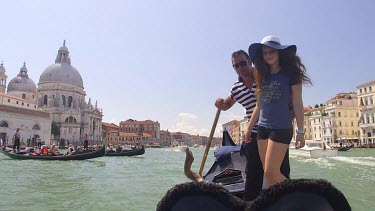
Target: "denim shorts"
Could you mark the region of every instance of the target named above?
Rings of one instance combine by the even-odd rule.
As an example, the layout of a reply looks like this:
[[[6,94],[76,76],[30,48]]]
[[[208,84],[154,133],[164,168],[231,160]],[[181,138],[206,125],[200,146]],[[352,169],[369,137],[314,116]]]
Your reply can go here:
[[[258,134],[257,139],[260,140],[269,139],[275,142],[285,144],[290,144],[293,137],[293,130],[292,128],[288,129],[273,129],[260,126],[258,126]]]

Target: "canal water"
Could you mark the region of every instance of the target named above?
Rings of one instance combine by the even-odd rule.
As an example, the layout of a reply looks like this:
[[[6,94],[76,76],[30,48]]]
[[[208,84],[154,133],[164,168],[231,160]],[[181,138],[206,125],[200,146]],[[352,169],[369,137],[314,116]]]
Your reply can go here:
[[[90,160],[78,161],[56,161],[18,160],[10,159],[0,152],[0,210],[124,210],[147,211],[155,210],[158,203],[168,190],[177,184],[190,181],[185,177],[183,170],[185,153],[172,151],[165,149],[153,149],[147,148],[144,155],[136,157],[102,157]],[[362,211],[375,210],[375,149],[352,149],[346,152],[339,152],[339,156],[331,158],[311,159],[291,156],[291,178],[321,178],[326,179],[345,194],[354,211]],[[191,170],[198,172],[204,149],[192,148],[195,159]],[[213,162],[213,151],[210,151],[204,171],[205,173]]]

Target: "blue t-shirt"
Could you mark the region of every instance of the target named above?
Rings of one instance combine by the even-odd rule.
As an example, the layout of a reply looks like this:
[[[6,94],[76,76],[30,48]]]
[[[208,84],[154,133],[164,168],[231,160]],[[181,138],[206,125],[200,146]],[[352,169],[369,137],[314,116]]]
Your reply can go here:
[[[289,104],[290,100],[291,92],[291,86],[295,85],[299,83],[299,81],[293,79],[288,73],[281,71],[270,75],[266,80],[262,87],[261,98],[261,104],[260,115],[258,125],[268,128],[275,129],[287,129],[292,128],[292,120],[290,116]]]

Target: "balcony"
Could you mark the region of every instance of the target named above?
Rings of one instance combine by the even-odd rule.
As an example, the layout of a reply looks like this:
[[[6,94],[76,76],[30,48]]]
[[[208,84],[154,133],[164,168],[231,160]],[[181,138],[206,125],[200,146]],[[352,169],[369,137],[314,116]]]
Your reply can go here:
[[[359,126],[361,129],[366,128],[375,128],[375,123],[364,123],[366,124],[360,123]]]

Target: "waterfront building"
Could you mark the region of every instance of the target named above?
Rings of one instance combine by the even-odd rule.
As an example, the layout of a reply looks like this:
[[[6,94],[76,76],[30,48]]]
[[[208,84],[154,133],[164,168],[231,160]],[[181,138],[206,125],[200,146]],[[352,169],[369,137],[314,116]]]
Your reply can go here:
[[[367,82],[356,87],[359,101],[358,103],[360,115],[359,128],[360,126],[360,138],[363,144],[374,143],[375,143],[375,106],[374,102],[375,98],[375,80],[374,80]]]
[[[143,136],[144,138],[143,137],[144,144],[152,144],[156,143],[160,144],[160,123],[156,121],[156,122],[151,120],[139,121],[131,119],[129,119],[125,121],[121,121],[119,125],[120,127],[120,132],[129,133],[149,134],[147,136]]]
[[[358,102],[357,94],[353,92],[347,93],[340,93],[319,107],[309,109],[305,108],[304,111],[305,115],[304,122],[305,140],[321,140],[326,142],[330,144],[337,143],[338,139],[342,139],[354,141],[358,140],[359,133],[358,120],[358,113],[357,100]],[[296,124],[294,120],[294,126],[296,129]]]
[[[36,86],[33,80],[28,77],[28,71],[25,62],[19,74],[9,82],[8,87],[6,84],[7,75],[2,62],[0,68],[0,140],[0,144],[4,140],[6,144],[12,144],[13,135],[17,128],[19,128],[21,133],[21,146],[31,145],[35,144],[36,137],[41,137],[41,140],[45,142],[45,144],[50,145],[51,124],[52,120],[50,113],[39,109],[35,103]],[[8,93],[4,93],[6,89]]]
[[[190,134],[186,133],[178,132],[173,132],[171,133],[172,139],[172,145],[188,145],[192,146],[190,142]]]
[[[240,140],[241,132],[240,121],[234,120],[231,121],[226,123],[225,122],[222,126],[222,130],[225,131],[227,130],[235,144],[240,144],[241,138]]]
[[[65,45],[65,40],[63,46],[59,48],[55,61],[55,63],[47,67],[41,75],[39,80],[36,98],[37,102],[37,106],[51,113],[54,125],[57,129],[52,131],[54,140],[59,140],[59,145],[67,145],[67,143],[72,143],[75,145],[82,145],[83,134],[87,133],[89,137],[89,144],[100,144],[102,133],[102,111],[98,106],[97,102],[93,105],[90,97],[87,103],[85,99],[86,95],[82,78],[78,70],[72,66],[68,48]]]
[[[161,146],[170,146],[172,141],[172,137],[170,132],[167,130],[161,130],[160,133],[160,142]]]
[[[311,115],[312,108],[308,107],[304,107],[304,136],[305,140],[312,140],[312,135],[311,122],[308,117]],[[297,128],[298,129],[295,118],[294,120],[294,132]]]
[[[119,139],[117,144],[119,144],[123,146],[126,145],[134,146],[138,144],[142,144],[147,143],[147,141],[150,137],[150,135],[148,134],[130,133],[127,133],[121,132],[119,134]]]
[[[327,101],[322,114],[323,124],[323,140],[331,142],[337,142],[337,139],[341,139],[353,141],[357,141],[359,137],[359,130],[358,121],[359,117],[358,110],[358,99],[357,94],[353,92],[347,93],[339,93],[333,98]]]
[[[119,126],[116,126],[118,125],[112,123],[102,122],[102,138],[106,143],[107,144],[115,143],[118,142],[119,138]]]

